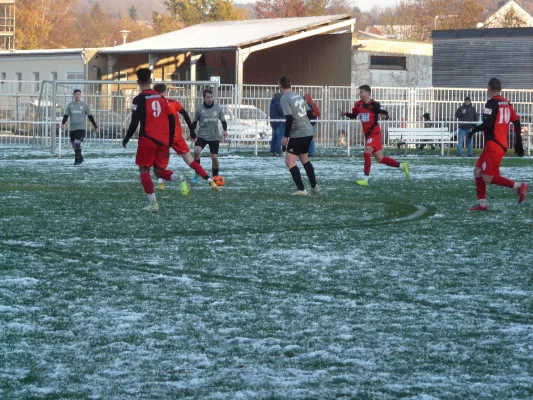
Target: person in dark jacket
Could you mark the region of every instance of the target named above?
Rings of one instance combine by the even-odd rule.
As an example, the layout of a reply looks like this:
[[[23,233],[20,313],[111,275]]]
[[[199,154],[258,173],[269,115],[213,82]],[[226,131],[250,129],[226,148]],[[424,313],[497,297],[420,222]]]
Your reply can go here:
[[[270,115],[272,131],[271,149],[270,151],[272,156],[282,156],[282,149],[281,142],[283,138],[285,129],[285,118],[280,101],[282,96],[282,93],[276,93],[272,99],[270,105]]]
[[[464,144],[465,136],[468,151],[467,154],[468,158],[473,156],[473,144],[472,139],[468,137],[467,132],[475,126],[475,124],[461,123],[459,126],[458,133],[457,156],[462,156]],[[457,109],[455,116],[459,121],[464,122],[473,122],[479,120],[479,115],[474,106],[472,105],[470,97],[466,96],[463,105]]]
[[[431,121],[430,114],[427,112],[423,114],[422,118],[424,122],[424,128],[432,128],[435,126],[434,125]],[[425,146],[426,145],[422,143],[419,147],[420,150],[423,150]],[[431,150],[435,150],[436,148],[434,144],[432,143],[429,145],[431,146]]]

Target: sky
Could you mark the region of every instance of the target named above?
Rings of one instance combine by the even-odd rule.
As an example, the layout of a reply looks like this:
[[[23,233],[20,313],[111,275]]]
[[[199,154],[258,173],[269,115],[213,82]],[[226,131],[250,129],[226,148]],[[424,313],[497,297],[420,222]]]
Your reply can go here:
[[[350,3],[357,6],[364,11],[368,11],[375,5],[382,7],[387,7],[396,4],[398,0],[375,0],[371,1],[367,0],[351,0]],[[234,0],[235,3],[255,3],[257,0]]]

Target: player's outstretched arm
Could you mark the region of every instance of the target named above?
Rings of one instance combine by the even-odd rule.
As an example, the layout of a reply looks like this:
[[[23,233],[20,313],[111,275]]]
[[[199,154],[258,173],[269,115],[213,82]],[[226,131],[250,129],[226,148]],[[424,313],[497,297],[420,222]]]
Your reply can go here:
[[[87,117],[95,129],[96,130],[98,130],[98,127],[94,118],[92,114],[89,114],[91,115],[87,115],[89,116]]]
[[[132,106],[132,115],[130,124],[125,137],[122,142],[123,147],[125,147],[137,129],[141,120],[142,115],[145,110],[145,101],[144,97],[138,96],[133,99]]]
[[[486,103],[482,123],[476,126],[470,130],[467,134],[468,138],[471,139],[475,133],[488,129],[493,129],[495,122],[496,115],[498,114],[498,110],[499,106],[497,101],[491,99]]]
[[[182,115],[189,129],[190,131],[192,127],[192,122],[189,115],[185,109],[182,109],[179,113]]]
[[[221,121],[223,129],[223,135],[225,138],[228,137],[228,131],[227,133],[228,126],[227,128],[227,123],[224,119],[223,121]]]
[[[356,119],[358,115],[357,113],[351,113],[341,112],[341,116],[345,116],[350,119]]]
[[[173,114],[168,114],[169,128],[169,146],[172,146],[175,134],[176,120]]]
[[[523,157],[524,155],[524,151],[522,139],[520,119],[516,119],[513,123],[515,134],[515,154],[519,157]]]
[[[126,147],[127,144],[137,129],[138,125],[139,125],[140,121],[138,117],[132,115],[132,119],[131,121],[125,137],[124,138],[122,142],[123,147]]]
[[[286,146],[289,138],[292,127],[293,121],[293,115],[285,115],[285,121],[286,119],[285,126],[284,137],[282,140],[282,146]]]

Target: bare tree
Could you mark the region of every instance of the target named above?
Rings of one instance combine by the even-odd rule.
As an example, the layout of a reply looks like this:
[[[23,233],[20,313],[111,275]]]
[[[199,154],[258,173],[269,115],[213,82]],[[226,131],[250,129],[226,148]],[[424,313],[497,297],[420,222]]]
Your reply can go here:
[[[256,18],[277,18],[300,17],[307,15],[307,10],[303,0],[258,0],[254,7],[254,11]]]
[[[432,30],[453,29],[462,29],[475,28],[476,24],[482,17],[484,10],[483,4],[481,0],[408,0],[399,5],[393,13],[389,13],[385,19],[385,25],[400,25],[404,27],[407,38],[411,40],[425,41],[430,39]]]

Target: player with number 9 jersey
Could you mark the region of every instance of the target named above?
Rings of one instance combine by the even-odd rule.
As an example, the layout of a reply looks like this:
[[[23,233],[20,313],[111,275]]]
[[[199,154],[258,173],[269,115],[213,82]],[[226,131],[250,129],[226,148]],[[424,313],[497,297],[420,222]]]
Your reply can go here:
[[[141,93],[134,98],[132,104],[132,117],[130,125],[122,143],[124,148],[135,132],[140,122],[140,128],[136,160],[140,173],[140,180],[148,199],[149,205],[144,209],[150,211],[157,211],[159,208],[154,190],[154,186],[150,174],[150,170],[153,166],[156,177],[175,182],[180,178],[171,171],[166,169],[170,154],[169,148],[172,143],[175,129],[175,119],[167,104],[167,100],[162,95],[151,88],[151,70],[142,67],[136,72]]]
[[[172,144],[174,135],[174,126],[170,130],[169,117],[173,113],[168,107],[167,100],[159,93],[151,89],[141,91],[142,92],[134,98],[132,105],[132,121],[140,121],[140,126],[138,148],[136,159],[136,164],[141,167],[150,167],[154,166],[160,169],[165,169],[168,164],[169,158],[169,148]]]

